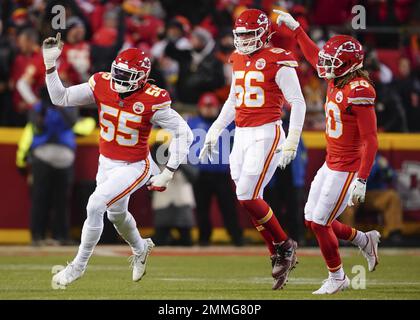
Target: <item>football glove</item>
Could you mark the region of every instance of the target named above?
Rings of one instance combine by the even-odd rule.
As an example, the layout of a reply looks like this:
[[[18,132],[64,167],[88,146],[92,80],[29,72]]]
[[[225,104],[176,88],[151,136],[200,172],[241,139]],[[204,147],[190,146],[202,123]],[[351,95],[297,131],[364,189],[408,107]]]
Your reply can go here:
[[[300,25],[300,23],[293,18],[290,14],[283,11],[274,9],[273,12],[277,13],[278,15],[276,22],[280,27],[283,22],[290,30],[295,31]]]
[[[350,197],[348,201],[348,206],[352,206],[358,203],[361,203],[365,201],[366,185],[366,180],[358,178],[354,180],[350,186]]]
[[[295,159],[301,133],[300,130],[292,129],[290,129],[287,137],[284,142],[276,152],[281,152],[280,159],[278,166],[282,169],[284,169],[291,161]]]
[[[173,177],[173,172],[166,168],[159,174],[151,177],[147,184],[148,188],[148,190],[161,192],[165,191],[170,181]]]
[[[59,31],[54,39],[54,37],[50,37],[44,40],[42,49],[43,51],[43,57],[46,70],[48,70],[54,67],[55,67],[56,61],[60,55],[64,44],[61,40],[61,34]]]
[[[213,155],[217,155],[219,151],[215,148],[219,137],[223,128],[220,127],[214,124],[213,124],[207,133],[203,147],[199,155],[199,161],[203,161],[207,156],[210,161],[213,161]]]

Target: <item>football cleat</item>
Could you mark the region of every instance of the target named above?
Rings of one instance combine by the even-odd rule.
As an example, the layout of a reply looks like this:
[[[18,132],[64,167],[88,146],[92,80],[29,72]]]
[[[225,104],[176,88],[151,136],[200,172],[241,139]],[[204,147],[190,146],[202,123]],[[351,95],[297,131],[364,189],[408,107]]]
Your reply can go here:
[[[328,294],[334,294],[338,292],[338,291],[342,291],[346,289],[350,286],[350,282],[349,278],[346,276],[341,280],[330,277],[328,279],[324,280],[322,286],[317,290],[313,292],[311,293],[315,295]]]
[[[289,238],[282,244],[275,244],[276,254],[271,257],[272,263],[272,275],[274,279],[272,290],[282,289],[286,283],[288,279],[289,274],[295,267],[297,263],[296,251],[297,247],[297,243],[293,240]]]
[[[381,236],[379,232],[375,230],[371,230],[373,231],[366,232],[365,234],[368,240],[367,243],[364,248],[359,247],[363,255],[366,259],[368,263],[368,269],[370,272],[374,271],[379,262],[378,249],[378,243],[380,242],[380,238]]]
[[[144,251],[139,255],[134,255],[129,258],[130,263],[133,270],[132,279],[135,283],[136,282],[142,279],[146,272],[146,267],[147,259],[151,252],[154,246],[155,246],[153,242],[150,238],[146,238],[148,239],[145,239],[146,243]]]
[[[85,269],[82,268],[73,263],[69,263],[65,268],[53,276],[52,281],[57,287],[61,287],[63,286],[65,287],[83,276]]]

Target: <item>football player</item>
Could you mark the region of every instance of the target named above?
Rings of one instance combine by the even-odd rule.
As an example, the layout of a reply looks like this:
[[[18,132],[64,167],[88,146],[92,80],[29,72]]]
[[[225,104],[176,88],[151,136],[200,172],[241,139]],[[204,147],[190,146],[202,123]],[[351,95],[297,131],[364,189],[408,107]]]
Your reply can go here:
[[[236,185],[236,194],[240,203],[249,213],[256,228],[260,232],[266,243],[270,253],[274,290],[283,288],[289,274],[297,262],[296,253],[297,244],[284,232],[272,210],[263,199],[263,191],[278,166],[283,168],[295,158],[306,111],[306,107],[296,72],[297,63],[291,52],[270,46],[271,24],[266,13],[256,9],[247,9],[237,19],[233,30],[235,50],[230,59],[233,67],[232,82],[229,96],[225,103],[219,116],[208,131],[200,158],[212,157],[219,136],[224,128],[234,120],[236,125],[233,148],[229,157],[231,175]],[[286,100],[291,106],[290,126],[287,139],[281,125],[282,109]]]
[[[341,223],[336,220],[346,207],[364,201],[367,181],[378,148],[376,118],[374,106],[376,94],[368,74],[363,68],[364,51],[360,43],[355,39],[346,35],[337,35],[328,40],[320,51],[316,45],[306,34],[297,21],[290,14],[277,10],[273,10],[279,14],[277,24],[283,23],[292,30],[305,57],[318,72],[318,76],[328,81],[326,103],[325,102],[327,154],[325,163],[318,171],[312,183],[305,209],[305,223],[315,234],[329,271],[329,276],[314,294],[332,294],[349,287],[349,279],[344,273],[338,248],[338,239],[347,240],[358,246],[367,260],[369,271],[373,271],[378,263],[378,246],[380,235],[378,231],[374,230],[364,233]]]
[[[97,185],[87,204],[87,217],[82,228],[81,243],[77,254],[73,261],[53,277],[53,282],[59,286],[66,286],[81,277],[84,273],[89,259],[100,238],[103,228],[103,216],[105,212],[117,231],[131,247],[133,254],[131,258],[133,270],[132,281],[139,281],[145,273],[147,259],[154,245],[151,239],[143,239],[137,229],[135,220],[128,210],[129,197],[147,182],[149,190],[164,191],[172,178],[175,171],[186,156],[193,138],[191,130],[179,114],[170,108],[171,100],[167,91],[149,83],[148,78],[151,68],[151,62],[148,56],[139,49],[133,48],[122,51],[113,61],[110,72],[100,72],[95,74],[85,83],[65,88],[59,78],[55,65],[62,49],[59,32],[56,37],[46,39],[43,44],[43,55],[46,68],[46,83],[52,102],[58,106],[78,106],[96,103],[98,108],[100,127],[99,149],[100,153],[98,171],[96,178]],[[173,138],[169,148],[170,156],[165,169],[160,173],[150,156],[148,144],[149,135],[154,123],[172,132]]]

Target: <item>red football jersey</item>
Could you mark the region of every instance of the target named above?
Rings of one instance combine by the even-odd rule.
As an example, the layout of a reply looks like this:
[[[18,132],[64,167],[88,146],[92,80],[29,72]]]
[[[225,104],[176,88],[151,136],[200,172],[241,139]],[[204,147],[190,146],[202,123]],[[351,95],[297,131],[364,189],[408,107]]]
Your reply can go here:
[[[334,86],[334,80],[330,80],[328,83],[326,102],[324,106],[326,115],[326,129],[327,151],[326,161],[329,168],[338,171],[355,172],[359,170],[361,158],[362,145],[356,116],[352,110],[353,107],[374,108],[376,93],[371,84],[363,78],[355,78],[340,89]]]
[[[297,67],[298,65],[291,52],[278,48],[269,47],[261,49],[251,55],[242,55],[235,51],[230,58],[235,79],[236,107],[235,124],[240,127],[253,127],[276,121],[280,119],[282,115],[282,109],[284,101],[284,97],[275,80],[276,75],[278,71],[282,66]]]
[[[93,91],[98,108],[100,127],[100,136],[99,149],[101,154],[111,159],[131,162],[135,162],[143,160],[147,158],[149,151],[148,140],[152,126],[151,119],[155,111],[170,107],[171,101],[168,91],[147,83],[144,88],[133,93],[124,99],[120,98],[118,93],[113,91],[110,86],[111,75],[107,72],[100,72],[93,75],[89,80],[89,84]]]

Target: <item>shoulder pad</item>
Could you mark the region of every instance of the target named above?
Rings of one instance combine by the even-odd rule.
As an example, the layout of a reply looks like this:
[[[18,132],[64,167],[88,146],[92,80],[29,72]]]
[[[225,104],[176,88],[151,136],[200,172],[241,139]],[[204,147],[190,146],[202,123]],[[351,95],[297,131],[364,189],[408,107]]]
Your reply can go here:
[[[347,98],[347,103],[354,105],[362,105],[369,106],[375,103],[376,96],[376,92],[372,86],[367,80],[362,79],[360,80],[355,80],[351,81],[348,85],[349,86]]]

